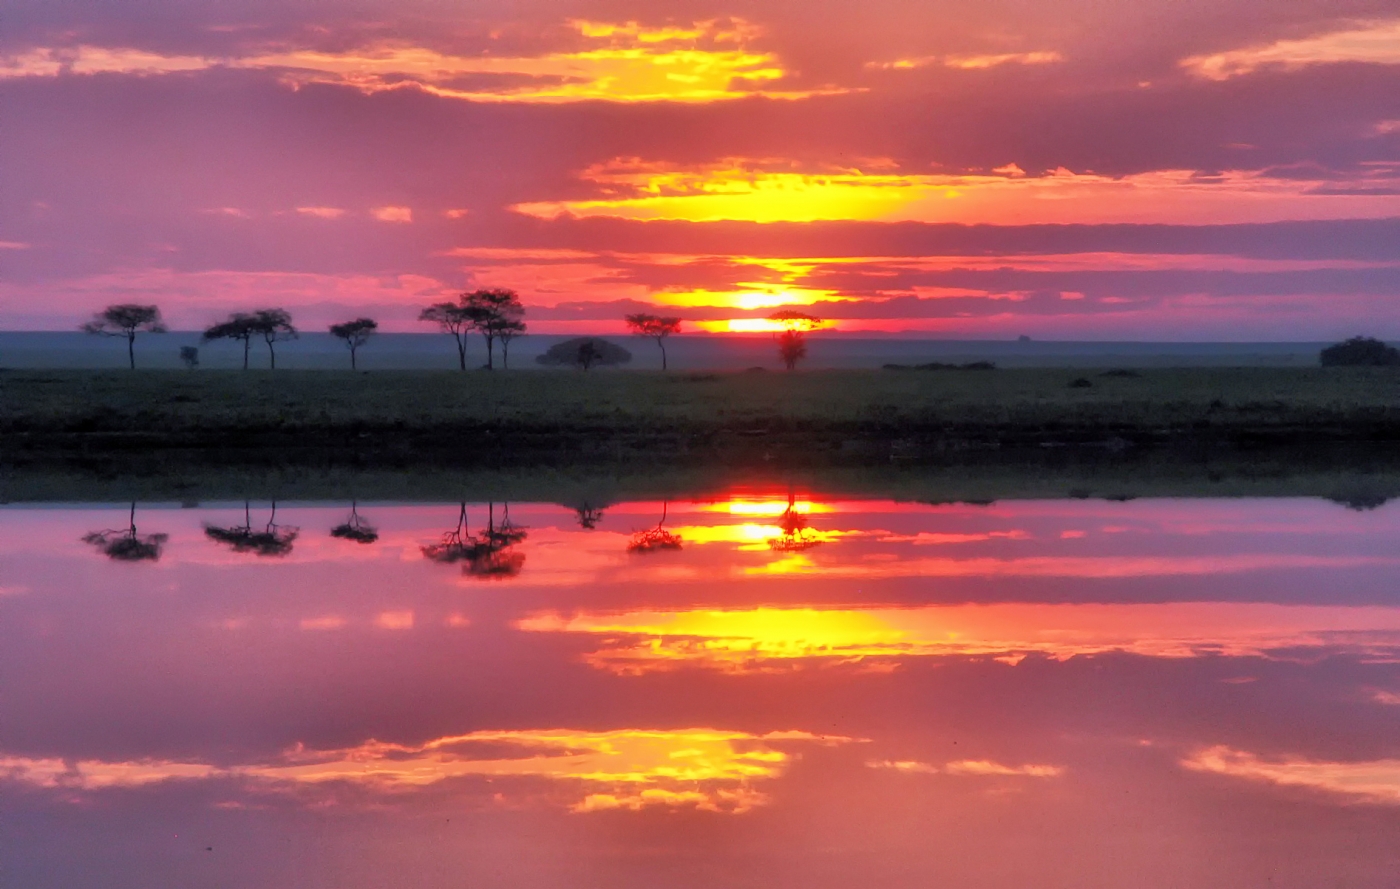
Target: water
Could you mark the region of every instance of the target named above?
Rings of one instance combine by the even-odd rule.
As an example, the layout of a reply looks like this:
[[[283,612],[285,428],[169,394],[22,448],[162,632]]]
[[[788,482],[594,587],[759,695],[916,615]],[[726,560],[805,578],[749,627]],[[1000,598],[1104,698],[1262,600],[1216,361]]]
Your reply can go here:
[[[256,503],[11,505],[0,512],[0,882],[15,887],[827,887],[1089,887],[1396,886],[1400,846],[1400,505],[1358,512],[1321,499],[1050,500],[938,505],[847,499],[776,487],[721,491],[701,500],[583,504]]]

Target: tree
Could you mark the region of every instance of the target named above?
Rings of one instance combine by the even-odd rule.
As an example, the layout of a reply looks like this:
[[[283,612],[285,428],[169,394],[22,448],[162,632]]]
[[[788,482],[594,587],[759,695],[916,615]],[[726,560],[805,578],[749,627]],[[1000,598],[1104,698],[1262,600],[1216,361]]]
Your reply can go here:
[[[524,309],[517,292],[507,289],[481,289],[463,294],[459,297],[459,306],[469,320],[471,327],[479,332],[485,340],[488,352],[487,369],[494,369],[494,341],[505,333],[514,336],[524,332],[525,328],[523,321]]]
[[[1320,354],[1320,363],[1324,366],[1389,366],[1400,365],[1400,351],[1375,338],[1357,336],[1323,349]]]
[[[159,308],[153,305],[119,304],[109,306],[101,312],[95,313],[92,319],[80,327],[84,332],[95,335],[125,337],[128,345],[129,367],[135,369],[134,343],[137,332],[165,333],[168,329],[162,321]]]
[[[459,365],[461,370],[466,371],[466,337],[472,329],[472,321],[461,305],[449,302],[441,302],[429,306],[420,311],[419,320],[436,324],[440,330],[453,336],[459,355]]]
[[[822,324],[821,320],[813,316],[791,310],[781,310],[768,316],[768,320],[780,324],[783,330],[775,335],[781,360],[789,371],[794,370],[798,361],[807,356],[806,333],[817,328]]]
[[[236,553],[251,553],[259,557],[281,557],[290,553],[300,530],[295,527],[283,527],[275,524],[276,502],[272,503],[268,522],[262,531],[253,531],[250,515],[250,504],[245,500],[245,523],[240,526],[217,526],[206,524],[204,528],[206,536],[213,541],[227,545]]]
[[[199,367],[199,353],[197,347],[185,345],[180,347],[179,352],[179,356],[182,363],[188,369],[193,369]]]
[[[579,337],[557,343],[536,359],[537,363],[548,366],[574,366],[586,371],[595,366],[610,366],[628,363],[631,359],[631,353],[622,347],[602,339],[590,337]]]
[[[662,317],[642,313],[625,315],[626,323],[634,335],[653,337],[661,351],[663,363],[663,371],[667,369],[667,358],[664,341],[669,335],[680,333],[681,319],[674,317]]]
[[[668,502],[663,501],[663,509],[661,517],[656,527],[634,533],[629,539],[627,547],[628,552],[639,553],[648,553],[663,550],[681,550],[684,544],[681,537],[664,529],[667,514]]]
[[[350,351],[352,370],[357,370],[356,355],[358,348],[366,344],[377,331],[377,322],[371,319],[362,317],[348,322],[330,325],[329,330],[331,334],[344,340]]]
[[[220,339],[229,339],[243,342],[243,369],[248,370],[248,357],[251,340],[256,332],[255,317],[246,313],[233,313],[227,320],[212,325],[202,333],[202,343]]]
[[[523,566],[525,555],[512,549],[513,545],[527,538],[526,529],[513,525],[509,519],[508,504],[504,506],[504,515],[501,523],[496,525],[493,502],[489,504],[487,528],[475,535],[470,534],[467,523],[466,503],[461,503],[456,527],[442,535],[439,542],[419,547],[425,558],[443,564],[463,563],[462,574],[482,579],[502,579],[518,575]]]
[[[503,355],[503,368],[508,369],[508,350],[510,342],[515,338],[526,334],[526,324],[522,321],[508,321],[499,327],[497,335],[501,342]]]
[[[129,526],[126,530],[107,530],[89,533],[82,538],[83,542],[94,546],[110,559],[127,562],[159,561],[164,543],[168,540],[168,535],[163,533],[138,535],[135,519],[136,504],[133,502],[130,507]]]
[[[274,343],[278,341],[298,339],[298,332],[291,322],[291,315],[285,310],[277,308],[259,310],[253,313],[253,332],[262,336],[269,349],[270,369],[275,369],[275,354]]]
[[[335,538],[352,541],[361,544],[371,544],[377,541],[379,537],[379,531],[374,526],[359,516],[357,510],[357,505],[353,501],[351,512],[346,522],[336,526],[330,531],[330,535]]]

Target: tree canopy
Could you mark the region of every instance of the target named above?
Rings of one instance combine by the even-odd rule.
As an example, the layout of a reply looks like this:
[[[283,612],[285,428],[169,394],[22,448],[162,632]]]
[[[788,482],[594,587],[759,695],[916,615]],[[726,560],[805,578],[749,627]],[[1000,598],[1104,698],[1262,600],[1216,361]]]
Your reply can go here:
[[[779,324],[783,329],[775,334],[780,357],[788,371],[794,370],[798,361],[807,356],[806,333],[820,327],[823,322],[817,317],[793,310],[780,310],[769,315],[768,320]]]
[[[129,366],[134,369],[134,343],[137,332],[164,333],[169,331],[162,320],[159,308],[153,305],[127,304],[116,304],[94,314],[92,319],[80,327],[84,332],[96,335],[125,337],[128,345]]]
[[[204,343],[223,338],[243,342],[243,369],[247,371],[249,349],[252,337],[256,334],[256,319],[252,315],[240,312],[231,314],[225,321],[213,324],[204,331],[201,338]]]
[[[352,370],[357,369],[356,357],[358,348],[366,344],[377,331],[378,325],[376,321],[372,319],[361,317],[352,321],[329,325],[329,332],[334,336],[343,340],[350,351]]]
[[[537,363],[548,366],[574,366],[586,371],[595,366],[614,366],[629,363],[633,355],[626,349],[601,338],[589,337],[580,337],[563,341],[552,346],[536,359]]]
[[[1320,361],[1323,366],[1391,366],[1400,365],[1400,351],[1375,338],[1357,336],[1323,349],[1320,354]]]
[[[625,315],[625,322],[634,335],[646,336],[654,339],[662,353],[663,370],[667,370],[667,356],[664,341],[669,336],[680,332],[682,320],[677,317],[665,317],[642,313]]]

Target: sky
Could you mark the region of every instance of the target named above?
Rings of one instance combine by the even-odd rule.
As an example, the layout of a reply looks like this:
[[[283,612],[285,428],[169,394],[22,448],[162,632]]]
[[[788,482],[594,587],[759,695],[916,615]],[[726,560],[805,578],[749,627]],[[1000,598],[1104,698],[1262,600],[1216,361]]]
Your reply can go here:
[[[622,332],[625,313],[681,316],[688,332],[763,331],[762,316],[787,306],[824,318],[833,331],[977,338],[1248,340],[1323,340],[1360,333],[1400,338],[1400,11],[1387,0],[1065,0],[1051,4],[1029,0],[676,0],[129,0],[118,5],[61,0],[0,0],[0,328],[68,331],[109,302],[158,303],[171,327],[197,330],[237,310],[283,305],[305,330],[368,314],[387,330],[418,331],[420,307],[481,286],[517,289],[534,332]]]

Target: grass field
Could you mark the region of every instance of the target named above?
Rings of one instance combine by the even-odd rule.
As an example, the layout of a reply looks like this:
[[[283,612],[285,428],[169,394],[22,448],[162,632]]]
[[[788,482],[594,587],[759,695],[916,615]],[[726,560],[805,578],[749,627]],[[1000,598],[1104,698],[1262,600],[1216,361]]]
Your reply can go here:
[[[1191,368],[1135,371],[1121,376],[1094,370],[736,372],[725,374],[631,372],[472,372],[388,371],[356,374],[332,371],[7,371],[0,374],[0,444],[10,451],[188,448],[348,448],[410,457],[418,450],[472,454],[708,453],[772,451],[773,447],[861,455],[871,446],[884,455],[972,445],[1048,445],[1115,440],[1136,443],[1169,443],[1185,439],[1288,442],[1400,440],[1400,372],[1390,369]]]

